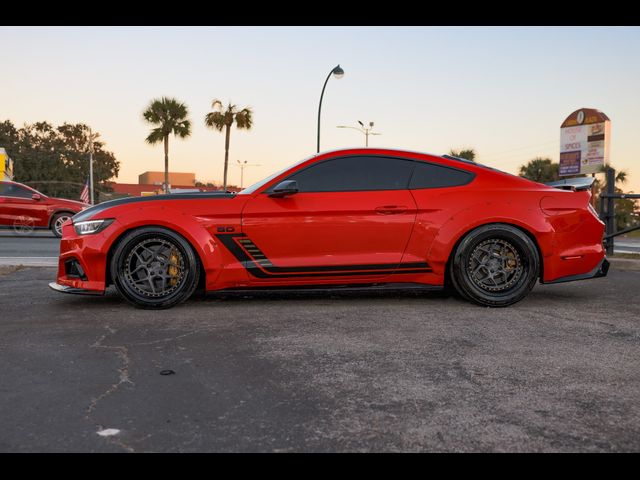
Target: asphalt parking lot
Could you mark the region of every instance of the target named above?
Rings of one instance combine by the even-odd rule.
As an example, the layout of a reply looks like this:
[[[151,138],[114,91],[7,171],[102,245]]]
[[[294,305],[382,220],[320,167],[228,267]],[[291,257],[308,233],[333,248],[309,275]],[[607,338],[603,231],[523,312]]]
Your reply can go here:
[[[24,268],[9,274],[6,266],[0,273],[0,360],[4,368],[0,380],[0,452],[50,451],[139,452],[245,451],[639,451],[640,442],[640,272],[611,271],[608,278],[551,286],[537,286],[527,300],[507,309],[479,308],[443,293],[295,294],[243,296],[202,296],[169,311],[137,311],[111,293],[104,297],[81,297],[59,294],[46,288],[56,273],[53,268]]]

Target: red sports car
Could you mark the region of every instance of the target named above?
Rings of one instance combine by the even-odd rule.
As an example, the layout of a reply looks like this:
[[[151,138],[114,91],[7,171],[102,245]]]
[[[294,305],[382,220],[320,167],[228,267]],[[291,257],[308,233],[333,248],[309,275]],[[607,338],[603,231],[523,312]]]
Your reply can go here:
[[[78,214],[64,226],[57,282],[49,285],[57,291],[101,294],[113,283],[122,296],[137,307],[165,309],[189,298],[199,285],[209,291],[303,287],[327,288],[400,286],[429,288],[451,285],[465,298],[482,305],[497,307],[510,305],[524,298],[537,281],[552,283],[606,276],[608,265],[602,243],[604,226],[590,205],[590,178],[564,182],[559,188],[543,185],[478,164],[453,157],[384,149],[353,149],[319,153],[238,193],[188,193],[116,200],[99,204]]]
[[[71,200],[49,197],[28,186],[18,183],[3,180],[0,184],[0,228],[12,228],[17,231],[24,232],[29,232],[35,229],[50,229],[58,237],[62,237],[62,225],[74,215],[90,205],[80,202]]]

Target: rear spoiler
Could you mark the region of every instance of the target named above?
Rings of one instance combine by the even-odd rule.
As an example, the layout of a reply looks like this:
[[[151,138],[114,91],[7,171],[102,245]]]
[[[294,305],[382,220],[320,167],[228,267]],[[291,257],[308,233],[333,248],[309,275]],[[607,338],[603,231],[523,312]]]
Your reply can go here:
[[[596,178],[589,176],[591,177],[580,177],[565,179],[557,181],[545,183],[545,185],[552,187],[559,188],[557,189],[576,191],[590,190]]]

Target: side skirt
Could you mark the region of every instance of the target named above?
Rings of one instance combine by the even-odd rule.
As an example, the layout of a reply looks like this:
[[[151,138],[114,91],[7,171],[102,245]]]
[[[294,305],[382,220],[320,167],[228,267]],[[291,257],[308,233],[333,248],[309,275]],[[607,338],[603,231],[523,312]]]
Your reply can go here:
[[[440,291],[444,290],[444,286],[430,285],[415,283],[382,283],[378,284],[364,284],[342,285],[315,285],[274,287],[270,286],[263,287],[245,288],[241,287],[207,291],[206,294],[211,295],[222,294],[220,295],[234,294],[243,295],[259,293],[305,293],[309,292],[314,293],[357,292],[386,291],[405,291],[409,290],[414,291]]]

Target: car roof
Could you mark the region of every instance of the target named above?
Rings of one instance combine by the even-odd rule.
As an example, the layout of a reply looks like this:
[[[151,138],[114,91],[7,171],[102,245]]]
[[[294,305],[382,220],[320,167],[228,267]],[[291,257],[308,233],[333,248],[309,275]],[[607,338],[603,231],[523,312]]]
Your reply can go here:
[[[348,154],[361,154],[366,151],[373,152],[378,152],[395,156],[401,156],[405,155],[416,156],[426,156],[436,160],[445,160],[444,165],[451,165],[451,161],[455,165],[464,165],[472,167],[477,167],[499,173],[513,176],[512,175],[495,168],[463,158],[446,154],[437,154],[426,152],[411,150],[391,148],[365,147],[354,147],[352,148],[345,148],[329,150],[317,153],[309,157],[298,163],[302,163],[320,156],[343,153]]]

